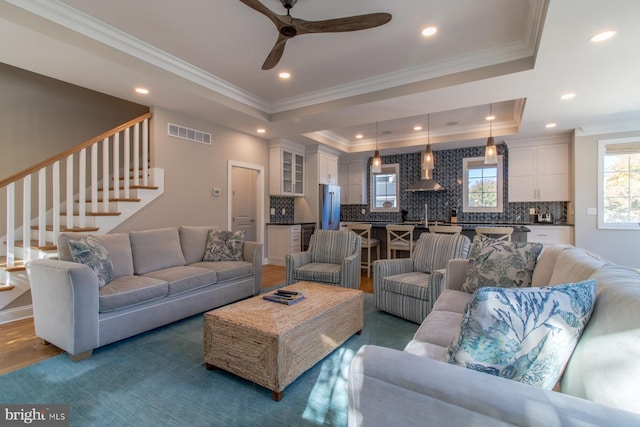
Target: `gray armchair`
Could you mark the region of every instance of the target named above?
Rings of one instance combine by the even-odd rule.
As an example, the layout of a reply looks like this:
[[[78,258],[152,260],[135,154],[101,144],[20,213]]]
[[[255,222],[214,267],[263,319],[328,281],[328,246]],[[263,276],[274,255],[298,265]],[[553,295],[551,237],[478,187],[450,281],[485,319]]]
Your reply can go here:
[[[310,243],[307,251],[295,254],[286,255],[285,259],[286,271],[286,285],[302,281],[316,282],[348,288],[360,289],[361,238],[352,231],[318,230],[311,237]]]
[[[436,300],[444,289],[444,274],[448,260],[456,258],[467,258],[471,244],[468,237],[461,235],[452,235],[429,233],[423,233],[417,241],[411,258],[377,260],[373,262],[374,291],[376,307],[381,310],[416,323],[421,323],[430,312]]]

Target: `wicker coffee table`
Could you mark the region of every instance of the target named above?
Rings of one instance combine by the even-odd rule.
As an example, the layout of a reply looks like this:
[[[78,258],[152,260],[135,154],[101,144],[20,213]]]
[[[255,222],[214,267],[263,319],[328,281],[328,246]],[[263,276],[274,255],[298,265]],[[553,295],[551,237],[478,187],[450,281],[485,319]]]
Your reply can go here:
[[[284,389],[297,378],[353,335],[361,332],[363,325],[363,291],[305,282],[301,282],[282,289],[304,292],[305,299],[292,305],[286,305],[264,300],[260,295],[206,313],[204,317],[204,358],[207,369],[220,368],[272,390],[273,400],[280,401]]]

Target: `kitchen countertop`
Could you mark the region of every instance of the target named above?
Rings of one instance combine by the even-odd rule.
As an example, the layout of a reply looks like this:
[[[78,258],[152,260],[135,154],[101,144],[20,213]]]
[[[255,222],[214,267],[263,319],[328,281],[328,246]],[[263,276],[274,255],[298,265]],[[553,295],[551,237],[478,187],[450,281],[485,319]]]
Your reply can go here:
[[[268,225],[306,225],[311,224],[315,225],[317,223],[313,222],[309,222],[291,221],[286,221],[284,222],[269,222],[265,224]]]
[[[563,225],[571,225],[564,223],[512,223],[504,222],[506,223],[490,222],[492,223],[484,222],[459,222],[454,224],[449,222],[442,221],[429,221],[429,225],[459,225],[465,230],[472,230],[479,226],[491,227],[492,226],[506,226],[513,227],[515,232],[528,232],[532,231],[526,226],[533,225],[542,225],[546,226]],[[422,221],[413,221],[409,220],[404,222],[384,222],[376,221],[372,222],[362,221],[343,221],[346,222],[358,222],[371,223],[373,227],[381,228],[391,224],[395,224],[414,225],[416,229],[429,229]]]

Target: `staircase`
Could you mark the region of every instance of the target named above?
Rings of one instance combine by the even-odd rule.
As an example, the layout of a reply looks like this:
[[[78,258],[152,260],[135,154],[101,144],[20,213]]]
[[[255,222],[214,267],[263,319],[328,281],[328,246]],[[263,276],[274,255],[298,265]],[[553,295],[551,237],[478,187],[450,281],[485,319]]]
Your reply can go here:
[[[57,236],[66,231],[106,234],[137,212],[163,193],[164,185],[164,170],[150,167],[149,121],[151,114],[145,114],[16,174],[0,182],[0,189],[6,190],[6,235],[2,240],[4,244],[0,249],[0,323],[31,316],[31,306],[22,304],[19,298],[30,289],[24,265],[32,258],[57,258]]]

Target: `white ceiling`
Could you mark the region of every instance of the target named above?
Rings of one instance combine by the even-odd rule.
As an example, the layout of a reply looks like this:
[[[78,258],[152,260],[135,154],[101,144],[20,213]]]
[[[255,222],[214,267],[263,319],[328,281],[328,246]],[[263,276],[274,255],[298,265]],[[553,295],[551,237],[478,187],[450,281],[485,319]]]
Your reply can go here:
[[[616,130],[640,129],[640,61],[636,46],[640,38],[640,0],[416,0],[390,1],[299,0],[291,12],[294,17],[313,21],[376,12],[392,13],[392,21],[377,28],[357,32],[302,35],[288,41],[281,62],[271,71],[260,69],[278,34],[272,21],[237,0],[193,0],[177,2],[150,0],[0,0],[0,61],[15,66],[146,105],[156,105],[221,124],[265,139],[284,138],[306,144],[320,142],[343,152],[370,151],[374,148],[376,123],[379,130],[378,142],[383,152],[418,150],[426,143],[426,120],[429,113],[430,139],[436,149],[483,144],[489,132],[485,117],[493,103],[493,134],[498,142],[552,138],[571,132],[594,133]],[[610,28],[619,32],[615,38],[598,45],[588,42],[591,35]],[[263,0],[263,4],[277,13],[286,14],[279,0]],[[419,32],[428,24],[439,27],[436,36],[426,39]],[[133,92],[135,86],[149,87],[150,94],[144,97]],[[573,100],[561,101],[560,95],[569,91],[577,93]],[[293,77],[283,82],[276,75],[286,69]],[[544,128],[548,122],[557,122],[557,128]],[[423,125],[423,131],[413,131],[414,125]],[[267,129],[264,135],[256,134],[259,127]]]

